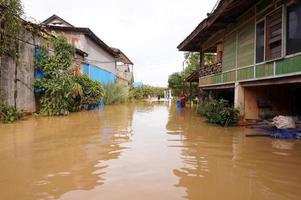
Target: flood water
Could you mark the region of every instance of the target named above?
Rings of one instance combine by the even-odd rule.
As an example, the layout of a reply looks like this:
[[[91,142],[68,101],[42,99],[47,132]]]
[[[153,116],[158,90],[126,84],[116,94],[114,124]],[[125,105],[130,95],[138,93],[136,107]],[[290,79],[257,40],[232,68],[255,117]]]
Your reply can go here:
[[[276,140],[268,138],[246,138],[245,135],[255,131],[244,128],[221,128],[203,123],[201,119],[187,108],[180,111],[176,109],[175,105],[154,102],[148,103],[129,104],[105,107],[103,111],[82,112],[73,114],[67,117],[39,118],[33,117],[28,120],[8,125],[0,125],[0,200],[7,200],[56,199],[73,200],[96,200],[100,199],[109,200],[171,200],[178,199],[201,200],[301,200],[301,142],[296,140]]]

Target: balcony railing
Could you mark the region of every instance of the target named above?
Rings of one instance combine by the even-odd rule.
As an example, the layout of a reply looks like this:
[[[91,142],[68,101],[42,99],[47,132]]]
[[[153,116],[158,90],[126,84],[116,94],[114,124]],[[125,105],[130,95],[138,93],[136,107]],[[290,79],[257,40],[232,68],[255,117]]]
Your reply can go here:
[[[200,70],[200,77],[208,76],[211,75],[218,74],[222,72],[222,67],[221,63],[214,63],[216,64],[206,65],[202,66]]]

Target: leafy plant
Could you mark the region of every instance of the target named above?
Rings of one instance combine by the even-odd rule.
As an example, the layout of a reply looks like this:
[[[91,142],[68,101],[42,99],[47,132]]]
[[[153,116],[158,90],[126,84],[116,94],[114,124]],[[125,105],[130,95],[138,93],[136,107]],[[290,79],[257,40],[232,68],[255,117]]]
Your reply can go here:
[[[0,41],[0,55],[8,55],[12,57],[16,57],[17,56],[18,44],[18,38],[20,33],[23,29],[24,28],[22,23],[21,16],[24,14],[22,5],[20,0],[0,0],[0,36],[1,34]]]
[[[109,104],[114,104],[123,103],[127,101],[129,95],[128,88],[118,83],[108,83],[108,84],[104,86],[105,90],[105,94],[106,92],[104,99],[106,104],[111,105]]]
[[[78,98],[77,99],[77,105],[79,104],[81,109],[91,109],[95,107],[99,104],[99,102],[104,96],[105,92],[103,86],[97,81],[92,80],[86,75],[80,75],[75,77],[75,82],[79,85],[81,86],[82,92],[83,93],[78,93],[76,96],[80,97]]]
[[[238,118],[239,110],[234,108],[229,105],[228,101],[221,99],[219,100],[211,100],[201,106],[197,109],[197,113],[202,116],[206,117],[206,121],[209,123],[216,124],[223,126],[230,126],[237,125],[238,121]]]
[[[5,123],[12,123],[23,118],[24,117],[24,113],[20,111],[13,107],[4,105],[5,104],[0,104],[0,122]]]
[[[40,68],[44,71],[44,76],[41,80],[36,80],[35,87],[40,89],[43,93],[40,99],[41,108],[40,110],[40,114],[49,116],[62,115],[68,115],[70,110],[70,102],[72,102],[72,98],[74,98],[75,90],[80,90],[73,80],[73,76],[71,67],[72,63],[72,60],[74,56],[75,48],[73,45],[68,44],[67,40],[64,36],[60,36],[53,40],[53,45],[54,53],[49,56],[45,48],[41,48],[41,55],[36,60],[36,67]]]

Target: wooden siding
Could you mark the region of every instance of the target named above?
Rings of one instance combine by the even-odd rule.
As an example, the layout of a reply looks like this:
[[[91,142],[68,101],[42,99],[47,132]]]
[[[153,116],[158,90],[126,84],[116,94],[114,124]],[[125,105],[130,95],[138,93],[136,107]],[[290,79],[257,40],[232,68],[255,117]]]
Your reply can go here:
[[[225,39],[224,46],[224,50],[223,67],[223,71],[230,70],[236,68],[236,32],[235,32],[231,34],[226,38]]]
[[[301,70],[301,56],[297,56],[295,57],[287,58],[287,59],[280,61],[276,63],[276,75],[280,75],[290,73],[300,72]]]
[[[245,68],[243,69],[239,69],[237,72],[237,77],[238,75],[237,79],[240,80],[246,80],[254,78],[254,68],[253,66],[251,67]]]
[[[279,77],[295,75],[301,75],[301,53],[284,57],[281,46],[285,36],[282,32],[282,26],[283,14],[285,14],[279,6],[276,6],[275,1],[271,0],[264,0],[255,6],[257,14],[256,17],[252,8],[238,19],[238,23],[232,23],[227,26],[225,30],[225,36],[223,37],[224,45],[222,72],[215,75],[212,75],[200,78],[199,86],[208,86],[218,84],[218,85],[249,80],[257,80],[275,77]],[[260,20],[264,18],[266,15],[267,31],[266,48],[269,46],[268,50],[266,50],[265,61],[258,64],[254,63],[255,55],[255,18]],[[279,5],[284,2],[283,1],[279,1]]]
[[[242,67],[252,65],[254,64],[254,46],[255,40],[254,42],[255,36],[254,30],[255,31],[254,23],[248,23],[240,29],[239,28],[238,35],[238,46],[237,65],[238,67]],[[254,21],[254,19],[251,20]]]
[[[258,65],[256,67],[256,78],[259,78],[271,76],[273,75],[273,63],[266,63],[268,64],[264,64]]]
[[[199,79],[199,85],[208,85],[213,84],[212,77],[211,76],[209,77],[204,77]]]

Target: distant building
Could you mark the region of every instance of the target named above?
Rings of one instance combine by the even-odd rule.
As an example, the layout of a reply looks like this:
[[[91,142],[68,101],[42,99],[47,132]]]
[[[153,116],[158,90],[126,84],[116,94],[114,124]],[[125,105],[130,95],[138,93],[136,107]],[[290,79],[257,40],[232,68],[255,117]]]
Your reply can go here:
[[[256,119],[270,117],[281,114],[284,115],[301,115],[301,17],[301,5],[300,1],[290,0],[240,0],[238,1],[228,0],[219,1],[214,11],[207,16],[177,48],[182,51],[199,52],[202,54],[201,58],[208,53],[213,53],[217,55],[216,64],[208,65],[202,60],[200,70],[196,73],[199,84],[200,92],[203,95],[215,96],[225,98],[233,102],[234,106],[239,108],[242,116],[246,119]],[[192,75],[190,81],[194,81],[194,75]]]
[[[128,85],[134,82],[133,71],[133,65],[134,65],[130,59],[119,49],[115,48],[112,48],[112,49],[115,53],[117,57],[116,56],[117,64],[117,78],[118,82],[122,84],[123,85]]]
[[[75,45],[75,47],[81,51],[86,53],[87,55],[84,59],[82,70],[82,73],[89,75],[91,79],[99,81],[105,84],[118,80],[118,68],[117,64],[119,61],[119,55],[98,37],[88,28],[76,27],[71,24],[63,19],[55,15],[53,15],[47,19],[43,22],[49,30],[57,34],[61,34],[66,36],[69,42]]]

